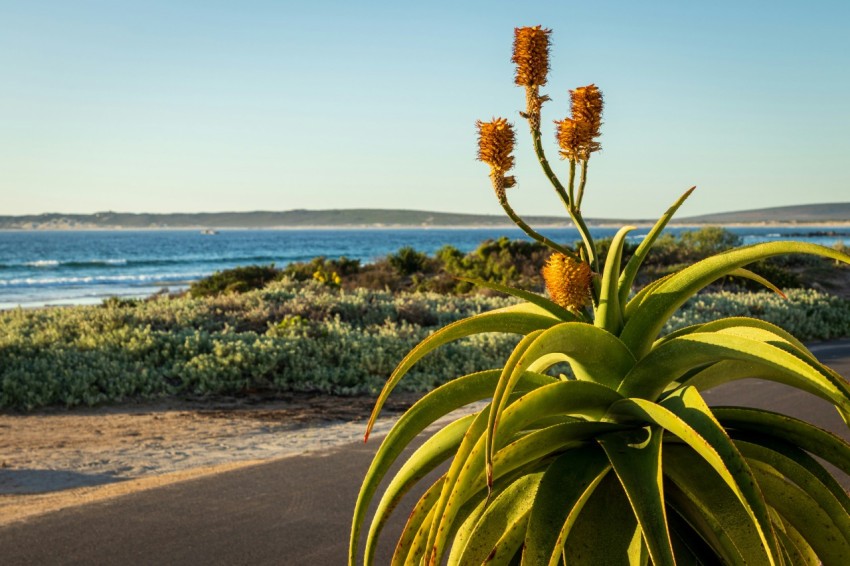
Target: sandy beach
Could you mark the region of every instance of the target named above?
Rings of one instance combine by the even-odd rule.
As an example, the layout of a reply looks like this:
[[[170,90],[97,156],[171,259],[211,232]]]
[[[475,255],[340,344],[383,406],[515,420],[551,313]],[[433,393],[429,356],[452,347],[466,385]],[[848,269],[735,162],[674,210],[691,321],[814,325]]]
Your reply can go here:
[[[370,398],[336,398],[326,396],[295,395],[271,401],[254,399],[187,402],[171,401],[122,407],[44,411],[32,414],[0,414],[0,526],[51,511],[188,479],[277,459],[319,452],[361,439],[374,400]],[[375,426],[375,435],[380,436],[388,431],[401,411],[415,401],[417,396],[401,395],[391,401]]]

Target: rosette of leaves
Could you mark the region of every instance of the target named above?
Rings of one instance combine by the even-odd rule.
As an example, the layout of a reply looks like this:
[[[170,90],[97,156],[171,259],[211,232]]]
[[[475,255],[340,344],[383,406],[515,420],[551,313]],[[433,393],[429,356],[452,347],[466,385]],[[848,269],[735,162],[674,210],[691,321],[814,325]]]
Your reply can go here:
[[[517,29],[514,60],[518,63],[517,83],[526,87],[528,118],[538,158],[582,235],[583,247],[577,254],[535,233],[507,204],[507,191],[517,180],[505,174],[512,166],[513,131],[503,119],[480,125],[480,159],[491,165],[491,179],[501,205],[521,229],[560,255],[547,271],[584,278],[590,309],[584,309],[584,293],[573,287],[548,286],[554,301],[526,291],[486,282],[478,283],[520,298],[523,302],[447,325],[419,344],[401,361],[378,397],[366,436],[391,391],[423,356],[449,342],[478,333],[499,332],[523,336],[502,367],[461,376],[430,392],[403,414],[381,444],[363,482],[355,507],[348,563],[356,564],[368,511],[390,469],[414,439],[435,421],[469,404],[484,401],[484,408],[441,427],[408,457],[385,486],[365,534],[364,563],[373,564],[378,537],[401,498],[435,470],[441,474],[431,485],[423,486],[395,547],[392,564],[653,565],[691,564],[850,565],[850,499],[823,461],[850,475],[850,443],[805,422],[773,412],[741,407],[708,407],[701,393],[716,386],[750,378],[776,381],[826,400],[850,423],[850,384],[815,358],[800,341],[782,329],[759,319],[737,317],[693,325],[661,337],[663,325],[695,294],[718,279],[732,275],[752,279],[779,292],[771,283],[744,268],[748,264],[787,253],[811,254],[850,264],[850,256],[833,249],[800,242],[770,242],[723,251],[651,283],[632,296],[632,282],[653,244],[690,190],[663,215],[624,266],[622,251],[630,226],[618,231],[602,263],[579,211],[591,152],[596,151],[602,104],[600,92],[592,85],[573,91],[573,117],[563,121],[559,137],[571,170],[569,187],[562,187],[544,158],[539,131],[539,109],[548,98],[539,94],[548,66],[548,31],[538,27]],[[570,364],[572,377],[550,375],[557,364]],[[576,193],[573,181],[577,168],[582,176]]]
[[[424,355],[446,343],[475,333],[506,332],[524,335],[503,368],[461,376],[427,394],[400,418],[377,452],[359,493],[351,535],[350,562],[355,563],[367,510],[387,472],[413,439],[438,419],[472,402],[492,399],[484,409],[458,419],[433,434],[406,461],[384,490],[365,538],[365,563],[372,564],[378,536],[397,503],[419,480],[448,460],[449,469],[427,488],[412,511],[396,548],[393,564],[588,564],[847,564],[850,553],[850,498],[820,462],[825,461],[850,474],[850,445],[838,437],[803,421],[765,410],[707,406],[701,392],[719,385],[752,377],[781,382],[831,402],[847,422],[850,411],[850,387],[840,375],[818,361],[797,339],[774,325],[752,318],[729,318],[693,326],[659,338],[661,327],[691,296],[715,280],[731,274],[747,275],[743,265],[782,253],[808,253],[850,263],[850,256],[812,243],[774,242],[739,248],[711,257],[651,284],[628,300],[634,274],[678,202],[660,221],[622,270],[618,254],[629,228],[619,231],[605,265],[593,324],[539,295],[487,284],[526,300],[521,304],[477,315],[442,328],[412,350],[395,370],[378,399],[372,422],[392,389]],[[551,377],[545,372],[559,362],[569,363],[576,378]]]

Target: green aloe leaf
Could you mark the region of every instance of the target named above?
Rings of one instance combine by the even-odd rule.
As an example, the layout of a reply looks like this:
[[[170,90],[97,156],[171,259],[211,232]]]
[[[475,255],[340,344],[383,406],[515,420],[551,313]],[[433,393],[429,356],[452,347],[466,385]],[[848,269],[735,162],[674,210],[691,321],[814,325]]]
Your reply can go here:
[[[577,416],[592,421],[601,419],[614,402],[624,399],[621,395],[608,387],[587,381],[558,381],[529,392],[519,398],[505,410],[499,425],[501,434],[510,439],[513,434],[535,422],[556,415]]]
[[[731,360],[760,365],[771,371],[765,373],[765,379],[774,379],[823,398],[845,411],[850,410],[850,388],[843,380],[822,373],[805,361],[779,348],[761,341],[716,332],[712,333],[697,332],[670,340],[655,349],[638,362],[623,380],[619,390],[624,396],[633,396],[652,399],[657,397],[666,387],[683,376],[689,370],[724,360]]]
[[[677,337],[698,332],[728,331],[734,328],[750,328],[764,330],[776,335],[766,342],[777,345],[783,341],[794,345],[804,359],[817,361],[804,345],[792,335],[780,327],[764,320],[747,317],[728,317],[713,321],[687,326],[672,332],[658,339],[653,345],[653,349]]]
[[[407,410],[399,419],[388,434],[377,451],[364,478],[355,507],[349,550],[349,562],[354,565],[361,528],[373,496],[387,471],[408,444],[427,427],[438,419],[465,405],[491,396],[500,372],[499,370],[490,370],[460,377],[431,391]],[[531,388],[558,381],[554,378],[538,374],[527,373],[520,381],[519,388]]]
[[[622,342],[614,335],[590,324],[580,323],[562,323],[543,331],[531,345],[525,354],[527,359],[518,365],[516,371],[524,370],[535,360],[550,354],[557,354],[566,358],[578,380],[596,383],[615,389],[624,377],[635,365],[635,359]]]
[[[379,395],[367,426],[366,439],[390,393],[407,372],[425,355],[444,344],[475,334],[491,332],[510,333],[525,335],[536,330],[548,328],[561,321],[533,304],[522,304],[483,313],[445,326],[421,342],[408,353],[390,377]]]
[[[437,563],[440,560],[454,519],[458,515],[460,508],[465,501],[459,501],[456,495],[458,488],[458,484],[462,481],[464,472],[468,473],[473,466],[479,474],[483,472],[483,435],[486,429],[491,408],[489,405],[477,415],[464,437],[453,459],[446,476],[439,500],[434,508],[434,519],[430,527],[426,541],[426,546],[429,556],[437,556]]]
[[[488,504],[496,490],[487,497],[482,497],[476,504],[474,508],[458,526],[452,539],[452,544],[447,561],[448,566],[452,566],[459,565],[460,556],[463,552],[480,518],[488,508]]]
[[[786,520],[780,516],[780,519],[783,523],[785,535],[788,539],[797,549],[799,558],[799,562],[791,562],[795,565],[798,564],[806,566],[820,566],[821,563],[814,550],[800,533]]]
[[[792,345],[808,360],[817,360],[808,350],[804,344],[791,334],[775,324],[759,319],[748,317],[729,317],[702,324],[698,330],[701,332],[709,332],[722,331],[733,332],[737,329],[746,329],[763,330],[776,336],[770,338],[770,343],[778,346],[777,342],[786,342]]]
[[[833,518],[807,493],[792,483],[787,482],[773,468],[755,461],[752,466],[756,478],[769,504],[803,535],[825,565],[844,566],[850,559],[850,546],[835,523]]]
[[[625,226],[618,231],[612,240],[603,270],[598,304],[595,315],[595,325],[614,334],[618,334],[623,322],[623,315],[617,283],[620,273],[622,258],[623,248],[627,234],[636,228],[632,226]]]
[[[418,501],[411,512],[399,538],[391,562],[392,566],[403,566],[408,557],[413,549],[417,535],[422,529],[430,526],[429,517],[433,517],[433,508],[439,498],[445,476],[442,476],[428,488]],[[365,564],[373,564],[368,559]]]
[[[624,322],[627,321],[643,302],[659,287],[675,275],[675,273],[671,273],[649,283],[641,289],[625,304],[624,313]]]
[[[459,565],[461,555],[464,551],[469,538],[485,511],[489,510],[489,505],[516,481],[529,473],[536,473],[542,470],[523,470],[505,475],[495,482],[491,491],[481,490],[473,495],[461,508],[453,525],[449,537],[452,542],[447,561],[449,566]]]
[[[599,438],[599,442],[605,451],[624,489],[639,524],[653,564],[657,566],[675,566],[675,559],[666,516],[663,490],[662,457],[662,447],[663,431],[660,427],[649,427],[638,433],[632,431],[605,435]]]
[[[393,566],[406,566],[410,564],[419,564],[423,562],[428,551],[428,547],[427,542],[431,527],[437,515],[435,506],[429,511],[427,516],[416,532],[408,549],[404,557],[400,552],[398,560],[393,556]]]
[[[458,558],[457,564],[480,564],[486,561],[506,533],[521,524],[527,523],[529,513],[544,472],[537,472],[520,477],[489,502],[484,512],[470,534],[467,544]]]
[[[678,417],[709,443],[722,460],[739,487],[746,501],[742,501],[747,509],[752,511],[752,515],[768,538],[768,545],[775,553],[776,547],[771,545],[775,540],[769,535],[770,529],[769,518],[764,508],[764,501],[757,489],[752,488],[753,479],[743,457],[722,426],[715,418],[710,409],[696,389],[691,387],[684,387],[665,398],[660,404]]]
[[[643,288],[627,303],[625,303],[624,314],[624,320],[628,320],[634,314],[647,298],[651,297],[660,286],[677,274],[673,273],[665,276],[650,283]],[[784,298],[788,297],[777,287],[765,278],[753,272],[742,268],[737,268],[725,275],[739,277],[755,281]],[[725,276],[721,275],[719,278]]]
[[[691,526],[675,506],[668,505],[668,520],[677,566],[704,566],[708,564],[721,562],[719,556],[692,525]],[[670,482],[666,481],[664,486],[669,486]],[[667,494],[665,490],[665,500]]]
[[[679,208],[697,187],[691,187],[662,215],[640,244],[624,268],[618,282],[619,292],[619,304],[625,305],[632,285],[637,274],[642,264],[658,237]]]
[[[517,563],[516,559],[522,546],[530,512],[528,509],[525,513],[515,519],[512,523],[507,526],[503,535],[494,546],[491,552],[482,563],[483,566],[510,566]]]
[[[702,392],[724,384],[744,379],[753,378],[779,382],[784,382],[788,379],[786,373],[782,370],[755,364],[749,364],[729,360],[718,362],[704,367],[683,377],[675,386],[692,386]]]
[[[675,338],[697,332],[706,324],[704,323],[700,323],[691,325],[677,329],[659,338],[653,343],[652,350],[656,349],[659,346]]]
[[[603,479],[588,500],[568,534],[565,547],[566,563],[570,566],[588,566],[613,565],[645,566],[648,557],[639,526],[623,489],[615,474],[609,473]]]
[[[568,533],[574,524],[588,499],[611,468],[610,464],[603,451],[592,444],[571,450],[560,456],[547,468],[540,483],[529,520],[522,560],[522,566],[556,566],[561,562],[562,551]],[[561,529],[553,528],[561,524]]]
[[[580,320],[575,314],[543,296],[528,291],[507,286],[494,282],[472,278],[458,277],[458,279],[467,282],[516,297],[535,305],[543,309],[564,322]]]
[[[619,423],[625,415],[662,427],[686,443],[704,458],[732,490],[744,506],[759,531],[760,538],[769,555],[775,557],[778,551],[764,501],[754,482],[748,467],[728,437],[724,437],[724,432],[713,429],[711,416],[695,389],[688,388],[676,397],[665,401],[665,407],[643,399],[625,399],[612,405],[608,417]]]
[[[804,550],[798,545],[799,539],[792,539],[786,532],[786,530],[777,528],[775,531],[780,542],[781,547],[785,552],[786,556],[785,561],[787,565],[812,566],[820,566],[820,561],[810,546]],[[808,551],[812,551],[810,555]],[[781,523],[785,526],[784,522]]]
[[[554,352],[549,354],[545,354],[539,357],[528,366],[528,371],[539,373],[543,373],[550,369],[553,366],[559,363],[569,363],[570,358],[564,354],[558,352]]]
[[[785,415],[765,410],[739,407],[712,407],[712,411],[718,421],[734,437],[736,431],[752,432],[788,442],[828,462],[850,476],[850,444],[832,433],[801,420]]]
[[[745,319],[747,323],[734,325],[716,330],[720,334],[735,335],[754,340],[758,340],[786,351],[803,360],[818,371],[828,380],[839,385],[846,384],[846,380],[834,370],[822,363],[810,352],[806,346],[789,333],[769,323],[753,319]]]
[[[752,445],[756,445],[792,462],[796,466],[802,467],[809,474],[829,490],[833,496],[844,509],[844,512],[850,515],[850,496],[838,482],[824,467],[820,462],[803,450],[792,444],[783,440],[758,433],[733,430],[730,435],[740,448],[739,441]],[[782,472],[782,467],[768,462]]]
[[[364,551],[364,564],[373,563],[379,535],[395,507],[412,486],[452,455],[457,449],[475,414],[471,414],[460,418],[442,428],[418,448],[395,475],[385,491],[379,503],[369,531],[367,535]]]
[[[825,513],[831,517],[835,525],[848,544],[850,544],[850,516],[847,509],[829,488],[814,474],[794,460],[761,445],[744,441],[737,441],[736,445],[744,456],[751,462],[755,461],[763,463],[801,488]]]
[[[523,374],[523,369],[520,365],[521,361],[529,361],[525,364],[526,368],[534,358],[526,355],[527,350],[543,331],[534,331],[523,338],[514,349],[504,367],[493,394],[487,429],[485,437],[485,448],[487,456],[487,471],[488,485],[492,485],[492,467],[493,439],[498,420],[517,382],[516,376]]]
[[[787,298],[784,292],[778,287],[762,276],[749,270],[741,268],[730,271],[729,276],[738,277],[751,280],[760,284],[783,298]]]
[[[488,474],[491,469],[491,465],[494,449],[494,439],[498,429],[499,420],[506,406],[505,397],[510,394],[522,373],[539,359],[545,356],[556,353],[567,358],[578,380],[605,385],[612,389],[617,387],[623,376],[634,366],[634,359],[626,347],[613,335],[597,327],[583,323],[563,323],[546,330],[532,333],[525,337],[516,348],[506,364],[494,394],[492,404],[495,409],[491,412],[486,442],[487,450]]]
[[[806,347],[787,332],[769,323],[760,320],[736,317],[705,324],[698,332],[714,332],[720,335],[730,335],[757,341],[773,346],[798,358],[820,373],[825,381],[832,383],[841,388],[846,385],[844,378],[818,360]],[[692,385],[702,391],[729,382],[747,378],[757,378],[788,383],[787,371],[780,367],[768,367],[762,364],[749,364],[736,361],[720,361],[689,375],[681,380],[682,384]],[[819,392],[809,386],[799,386],[805,390],[821,396]]]
[[[770,565],[770,558],[766,552],[757,526],[737,495],[703,457],[688,446],[668,442],[664,448],[663,463],[666,482],[665,487],[668,501],[693,527],[725,564]]]
[[[817,255],[850,264],[850,256],[833,249],[814,244],[798,242],[768,242],[730,250],[700,261],[695,264],[680,271],[660,285],[644,300],[627,321],[620,337],[639,359],[643,357],[647,352],[670,316],[697,292],[713,281],[747,264],[777,255],[796,253]]]
[[[520,471],[527,466],[535,465],[540,459],[569,448],[579,446],[586,441],[600,434],[620,431],[628,427],[620,424],[601,422],[574,421],[551,426],[523,435],[497,452],[493,461],[493,482],[509,474]],[[487,487],[487,479],[485,475],[484,439],[480,438],[475,447],[462,457],[462,465],[449,493],[439,521],[431,527],[435,535],[429,544],[436,562],[440,561],[448,540],[448,534],[456,519],[458,511],[473,495]],[[518,399],[509,409],[522,404]]]

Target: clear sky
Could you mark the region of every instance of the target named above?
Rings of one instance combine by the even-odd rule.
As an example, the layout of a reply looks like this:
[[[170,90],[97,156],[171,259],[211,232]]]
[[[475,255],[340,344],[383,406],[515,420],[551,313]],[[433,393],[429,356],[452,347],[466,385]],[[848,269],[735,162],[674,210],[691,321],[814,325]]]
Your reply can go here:
[[[654,218],[688,186],[699,185],[682,215],[793,204],[850,201],[850,1],[795,1],[497,1],[478,2],[185,0],[107,1],[0,1],[0,214],[115,211],[141,212],[278,210],[368,207],[499,213],[483,164],[476,161],[475,119],[503,115],[518,124],[518,187],[509,192],[516,209],[525,214],[556,214],[559,204],[533,160],[527,129],[516,113],[525,103],[522,89],[514,86],[510,58],[513,26],[541,24],[553,29],[552,72],[546,91],[553,99],[543,111],[550,160],[557,161],[552,121],[568,115],[568,89],[593,82],[602,89],[606,100],[601,151],[592,160],[584,211],[587,217]]]

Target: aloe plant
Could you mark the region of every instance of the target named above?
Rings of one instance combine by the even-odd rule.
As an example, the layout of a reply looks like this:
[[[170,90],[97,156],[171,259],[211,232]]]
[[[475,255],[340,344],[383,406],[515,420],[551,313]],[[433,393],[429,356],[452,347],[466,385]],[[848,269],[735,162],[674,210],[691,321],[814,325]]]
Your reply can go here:
[[[850,474],[850,445],[837,436],[800,420],[769,411],[734,407],[709,407],[701,394],[712,387],[748,378],[778,381],[829,401],[847,423],[850,416],[850,386],[839,374],[819,362],[795,337],[773,324],[750,318],[726,318],[659,336],[664,323],[691,297],[717,279],[731,275],[751,278],[779,291],[743,266],[781,253],[807,253],[850,264],[850,256],[822,246],[793,242],[771,242],[734,249],[701,261],[632,293],[634,278],[654,241],[693,189],[687,192],[662,216],[625,266],[621,250],[631,226],[619,230],[603,263],[580,213],[590,157],[597,150],[603,98],[594,84],[571,91],[572,116],[558,123],[558,143],[571,172],[566,187],[557,179],[542,150],[539,109],[549,98],[538,93],[548,73],[548,30],[535,27],[515,30],[516,83],[526,88],[527,118],[538,159],[583,237],[578,250],[571,250],[538,234],[512,210],[505,195],[516,179],[507,175],[513,164],[513,129],[504,118],[480,124],[479,158],[489,165],[492,184],[505,211],[529,235],[554,249],[544,274],[550,298],[486,282],[479,283],[521,298],[521,304],[478,315],[446,326],[415,347],[399,364],[377,399],[366,437],[390,392],[423,356],[448,342],[477,333],[502,332],[523,336],[503,367],[461,376],[430,392],[403,414],[379,447],[360,490],[353,519],[348,563],[356,564],[368,510],[391,466],[415,437],[440,418],[471,403],[485,401],[485,408],[457,419],[432,434],[403,464],[384,489],[364,539],[363,562],[373,564],[378,537],[400,499],[429,473],[448,461],[446,471],[424,491],[410,514],[396,546],[392,564],[639,564],[850,564],[850,497],[821,462]],[[572,376],[550,375],[560,363],[570,364]]]

